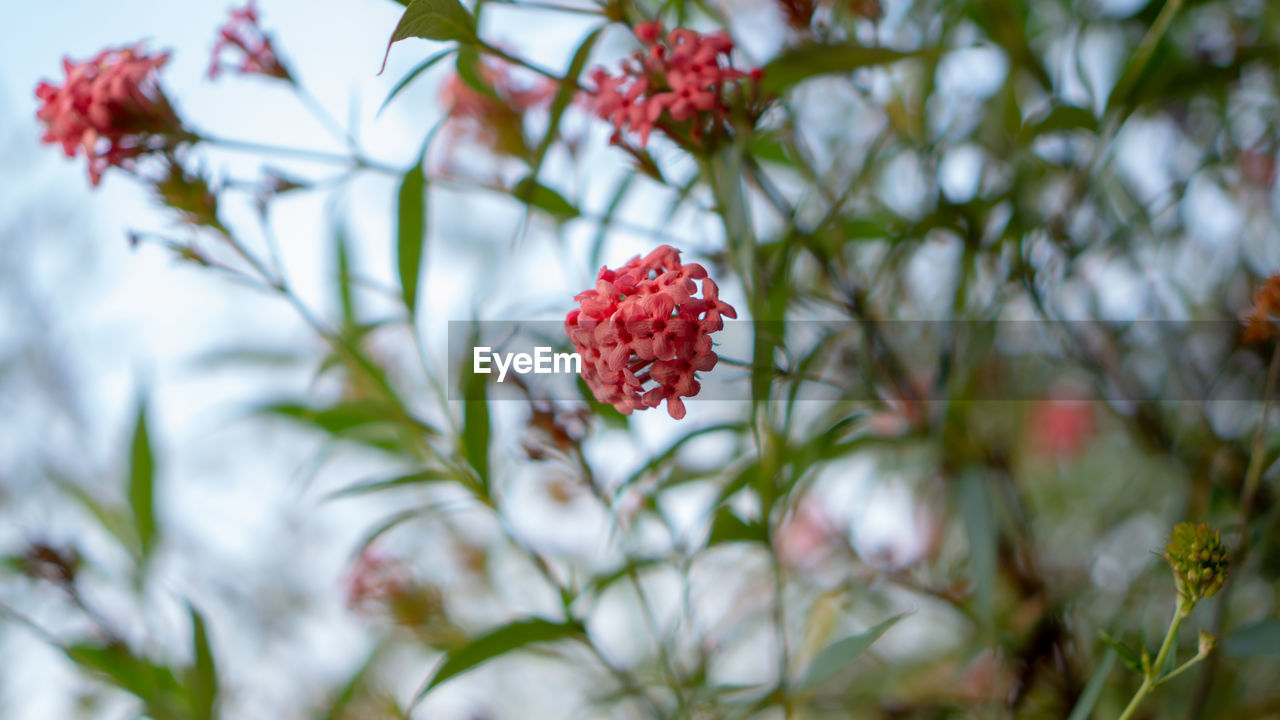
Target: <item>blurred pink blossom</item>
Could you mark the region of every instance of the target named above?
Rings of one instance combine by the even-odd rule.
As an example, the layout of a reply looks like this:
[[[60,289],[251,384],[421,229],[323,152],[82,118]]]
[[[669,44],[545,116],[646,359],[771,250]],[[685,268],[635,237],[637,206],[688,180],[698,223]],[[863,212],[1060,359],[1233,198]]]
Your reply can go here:
[[[270,36],[262,30],[254,1],[250,0],[243,8],[231,10],[227,23],[220,29],[212,51],[208,77],[215,80],[227,67],[222,61],[222,56],[228,51],[242,54],[239,64],[231,66],[239,74],[258,74],[293,82],[292,77],[275,52]]]
[[[148,56],[139,45],[104,50],[91,60],[78,63],[64,58],[65,83],[60,87],[41,81],[34,93],[41,102],[36,118],[45,126],[43,142],[61,145],[68,158],[83,153],[87,158],[91,183],[96,186],[107,168],[113,166],[131,170],[136,158],[165,147],[188,134],[157,81],[157,72],[168,60],[168,52]]]
[[[411,585],[411,578],[399,559],[384,555],[371,547],[366,547],[363,551],[347,577],[346,598],[348,607],[355,609],[364,608],[393,599],[406,593]]]
[[[492,92],[487,93],[473,87],[456,73],[448,77],[441,86],[440,96],[442,103],[448,107],[448,125],[453,138],[468,137],[499,154],[522,158],[528,151],[524,131],[524,114],[550,102],[556,91],[556,86],[544,78],[531,84],[519,82],[506,65],[487,61],[478,62],[476,67],[480,82]]]
[[[1091,402],[1063,397],[1049,397],[1039,402],[1033,411],[1030,426],[1032,447],[1038,454],[1062,457],[1075,457],[1085,448],[1093,437],[1095,427],[1093,406]]]

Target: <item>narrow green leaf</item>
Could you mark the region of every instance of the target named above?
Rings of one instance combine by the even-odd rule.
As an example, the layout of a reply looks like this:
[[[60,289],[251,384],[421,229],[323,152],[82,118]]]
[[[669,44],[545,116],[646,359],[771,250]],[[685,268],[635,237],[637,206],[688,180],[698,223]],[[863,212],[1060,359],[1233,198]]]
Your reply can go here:
[[[131,449],[128,488],[128,496],[143,561],[148,558],[156,540],[157,530],[154,503],[154,459],[147,426],[145,399],[140,399],[136,416],[131,444]]]
[[[958,484],[960,508],[965,521],[977,604],[980,616],[989,624],[993,616],[993,601],[996,570],[998,530],[990,496],[984,479],[978,472],[971,472],[964,475]]]
[[[1132,109],[1130,105],[1135,89],[1139,87],[1144,76],[1149,75],[1148,68],[1149,62],[1167,31],[1182,3],[1181,1],[1165,2],[1159,14],[1141,41],[1113,87],[1106,104],[1106,108],[1109,112],[1120,111],[1125,114]]]
[[[533,175],[529,175],[518,182],[512,192],[513,196],[530,206],[546,213],[558,222],[563,222],[574,219],[580,215],[580,211],[560,194],[535,180]]]
[[[434,469],[428,469],[417,472],[368,482],[356,483],[333,492],[325,496],[323,500],[328,501],[374,493],[386,490],[428,484],[455,479],[452,475],[442,470]]]
[[[1047,133],[1075,130],[1084,130],[1095,133],[1098,128],[1098,120],[1089,109],[1071,105],[1059,105],[1042,117],[1027,123],[1021,129],[1020,133],[1023,143]]]
[[[1100,639],[1113,650],[1120,659],[1132,670],[1139,673],[1143,672],[1142,664],[1137,653],[1118,640],[1115,639],[1105,632],[1099,632]]]
[[[372,400],[356,400],[341,403],[325,408],[311,408],[296,403],[284,402],[266,405],[258,409],[258,413],[275,415],[312,425],[325,432],[337,436],[344,436],[357,429],[371,425],[409,425],[414,432],[438,434],[434,428],[418,420],[400,418],[394,405]]]
[[[766,92],[777,94],[811,77],[826,74],[851,72],[860,68],[891,63],[922,54],[918,52],[901,52],[886,48],[866,47],[854,44],[830,44],[810,43],[786,50],[765,65],[763,82]]]
[[[426,234],[426,184],[421,161],[405,174],[398,191],[397,252],[398,271],[405,305],[411,315],[416,313],[419,280],[421,275]]]
[[[464,415],[462,431],[462,447],[463,455],[476,473],[482,489],[487,495],[489,486],[489,468],[490,418],[487,397],[487,381],[488,375],[475,373],[469,363],[463,363],[463,385]],[[470,346],[475,347],[479,341],[479,331],[477,326],[473,328]]]
[[[1099,663],[1097,668],[1086,685],[1067,720],[1089,720],[1104,687],[1106,680],[1114,665],[1117,655],[1113,649],[1108,649]]]
[[[341,326],[344,332],[357,326],[357,317],[352,279],[349,238],[345,227],[341,220],[335,218],[333,226],[333,236],[336,258],[338,298],[342,319]]]
[[[894,616],[861,633],[853,635],[831,643],[816,655],[806,668],[802,677],[797,685],[798,689],[811,689],[825,682],[848,666],[870,647],[891,627],[911,613],[907,612]]]
[[[414,79],[450,54],[454,52],[455,48],[448,48],[433,55],[417,65],[394,86],[379,108],[377,114],[381,113]]]
[[[531,645],[585,637],[585,628],[577,622],[555,622],[536,618],[516,621],[498,628],[480,637],[474,639],[458,650],[448,653],[439,667],[414,700],[412,706],[416,706],[433,689],[448,680],[495,658]]]
[[[455,58],[455,70],[458,77],[466,86],[478,93],[498,102],[504,102],[492,85],[484,76],[482,69],[482,60],[480,52],[472,47],[460,47]]]
[[[154,720],[186,720],[187,713],[181,710],[186,695],[173,672],[136,655],[123,643],[115,642],[104,645],[80,644],[62,648],[68,658],[85,670],[105,680],[140,699],[145,707],[145,714]]]
[[[477,25],[475,19],[458,0],[413,0],[407,7],[390,38],[380,72],[384,70],[391,46],[398,41],[413,37],[437,41],[457,41],[461,43],[470,44],[477,42]]]
[[[193,711],[196,720],[213,720],[217,715],[216,711],[219,689],[216,664],[209,642],[206,623],[202,615],[195,607],[187,604],[192,623],[194,657],[192,666],[188,671],[186,684]]]

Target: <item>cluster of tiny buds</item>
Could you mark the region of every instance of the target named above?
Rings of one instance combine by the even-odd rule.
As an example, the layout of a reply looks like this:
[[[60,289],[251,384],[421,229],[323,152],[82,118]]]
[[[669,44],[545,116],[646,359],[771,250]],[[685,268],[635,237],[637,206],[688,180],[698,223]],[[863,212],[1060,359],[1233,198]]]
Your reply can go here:
[[[1183,598],[1187,610],[1200,600],[1211,597],[1221,589],[1227,577],[1227,551],[1221,540],[1219,532],[1202,523],[1198,525],[1186,522],[1176,525],[1166,546],[1165,557],[1173,571],[1179,595]]]

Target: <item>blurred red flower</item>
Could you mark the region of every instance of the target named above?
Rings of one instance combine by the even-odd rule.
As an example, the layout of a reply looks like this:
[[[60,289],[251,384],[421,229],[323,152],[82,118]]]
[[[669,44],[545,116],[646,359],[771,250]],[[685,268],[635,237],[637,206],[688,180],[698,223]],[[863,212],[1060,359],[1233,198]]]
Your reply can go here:
[[[131,170],[137,157],[169,146],[173,141],[189,136],[157,81],[157,72],[168,60],[168,52],[148,56],[139,45],[104,50],[91,60],[77,63],[65,58],[63,62],[66,80],[60,87],[43,81],[35,89],[41,103],[36,115],[45,128],[42,141],[61,145],[68,158],[83,153],[87,158],[91,183],[96,186],[107,168],[114,166]]]
[[[1030,426],[1032,448],[1037,454],[1070,457],[1077,455],[1086,447],[1094,435],[1095,425],[1093,404],[1089,401],[1062,397],[1050,397],[1040,401],[1033,411]]]
[[[228,67],[241,74],[258,74],[293,82],[293,78],[276,53],[269,35],[262,30],[256,7],[251,0],[243,8],[230,10],[230,19],[219,31],[212,51],[208,77],[214,80]],[[229,49],[233,54],[237,51],[243,55],[238,65],[228,66],[222,62],[222,57]]]

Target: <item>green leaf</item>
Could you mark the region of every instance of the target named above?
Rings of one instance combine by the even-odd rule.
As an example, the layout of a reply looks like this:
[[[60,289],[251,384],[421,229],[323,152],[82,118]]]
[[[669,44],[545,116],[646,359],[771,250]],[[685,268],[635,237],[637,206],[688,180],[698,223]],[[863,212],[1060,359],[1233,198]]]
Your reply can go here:
[[[370,400],[354,400],[323,408],[314,409],[299,404],[287,402],[273,404],[262,407],[257,412],[277,415],[312,425],[332,435],[341,436],[368,425],[410,423],[415,431],[436,434],[435,429],[418,421],[403,421],[396,413],[397,408],[389,403]]]
[[[324,501],[353,497],[398,488],[417,486],[455,479],[453,475],[442,470],[434,469],[427,469],[418,472],[367,482],[357,483],[332,492],[324,497]]]
[[[1099,663],[1097,668],[1086,685],[1067,720],[1089,720],[1093,710],[1104,688],[1106,680],[1114,665],[1117,655],[1114,650],[1108,649]]]
[[[727,506],[723,506],[717,511],[713,521],[707,543],[708,547],[720,544],[739,542],[768,542],[768,536],[765,527],[758,521],[747,522],[737,516]]]
[[[212,720],[217,716],[216,710],[219,688],[215,658],[210,647],[206,624],[202,614],[188,603],[188,607],[192,623],[194,663],[187,673],[186,686],[196,720]]]
[[[456,41],[466,44],[472,44],[478,42],[476,20],[458,0],[414,0],[407,7],[389,40],[382,66],[384,71],[391,46],[398,41],[410,38],[419,38],[437,41]]]
[[[419,279],[421,275],[426,234],[426,183],[421,159],[418,164],[405,174],[398,191],[397,256],[398,271],[405,305],[412,316],[416,311]]]
[[[1102,641],[1115,651],[1116,655],[1132,670],[1139,673],[1143,672],[1142,664],[1138,654],[1123,643],[1115,639],[1105,632],[1099,632],[1099,636]]]
[[[1222,645],[1223,651],[1228,657],[1239,658],[1263,656],[1280,656],[1280,618],[1272,617],[1238,628],[1225,637]]]
[[[574,219],[580,215],[580,211],[561,195],[550,188],[536,181],[533,175],[529,175],[518,182],[512,192],[513,196],[530,206],[546,213],[558,222],[563,222]]]
[[[765,65],[763,84],[766,92],[777,94],[811,77],[826,74],[850,72],[865,67],[888,64],[920,55],[920,52],[901,52],[886,48],[866,47],[854,44],[830,44],[810,43],[786,50]]]
[[[463,388],[464,414],[462,432],[462,451],[464,456],[475,471],[481,486],[487,496],[489,485],[489,463],[490,419],[487,398],[487,381],[488,375],[475,373],[470,363],[463,363]],[[479,341],[479,326],[474,326],[471,335],[470,347],[475,347]]]
[[[563,80],[558,87],[549,109],[549,122],[547,130],[535,151],[531,165],[530,179],[536,179],[547,153],[558,134],[558,130],[564,113],[579,88],[577,81],[589,59],[590,53],[603,27],[599,27],[589,33],[579,45],[572,58]],[[526,200],[527,204],[535,204]]]
[[[482,66],[481,54],[475,48],[467,47],[458,48],[457,56],[455,60],[455,70],[458,77],[466,86],[480,94],[501,103],[503,101],[494,88],[485,78],[481,70]]]
[[[969,472],[962,477],[958,485],[960,508],[965,521],[970,551],[970,561],[979,615],[989,624],[993,616],[993,600],[996,570],[998,530],[991,498],[984,479],[978,472]]]
[[[293,402],[280,402],[258,408],[254,413],[277,416],[323,432],[335,438],[373,448],[400,456],[416,457],[416,450],[421,444],[423,436],[439,435],[439,431],[422,421],[409,415],[403,408],[393,403],[374,400],[355,400],[324,408],[312,408]]]
[[[584,638],[586,630],[579,622],[554,622],[535,618],[516,621],[500,627],[472,640],[460,649],[447,653],[443,661],[415,699],[412,706],[416,706],[433,689],[448,680],[495,658],[536,643],[548,643],[567,639]]]
[[[378,115],[416,78],[435,64],[456,50],[453,48],[448,48],[433,55],[416,66],[399,81],[392,89],[377,111]]]
[[[145,706],[145,714],[154,720],[187,720],[188,714],[181,709],[185,703],[185,693],[171,670],[157,665],[136,655],[125,645],[119,641],[103,645],[80,644],[62,648],[67,656],[79,666],[142,700]]]
[[[831,643],[816,655],[806,668],[798,684],[798,689],[811,689],[825,682],[848,666],[870,647],[891,627],[911,613],[907,612],[892,617],[861,633],[853,635]]]
[[[345,332],[357,326],[357,317],[352,279],[350,256],[350,241],[344,224],[335,218],[333,230],[333,237],[336,255],[338,294],[338,299],[342,317],[342,327]]]
[[[1020,131],[1021,138],[1024,142],[1047,133],[1075,130],[1085,130],[1091,132],[1098,132],[1098,120],[1089,109],[1071,105],[1058,105],[1047,114],[1034,121],[1026,123]]]
[[[136,416],[133,435],[131,440],[130,463],[128,487],[128,499],[133,515],[134,524],[143,562],[148,558],[156,540],[157,528],[154,505],[154,459],[148,432],[146,417],[146,399],[140,399]]]

